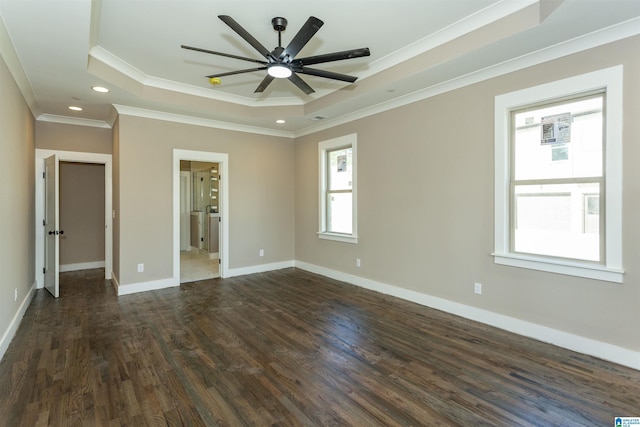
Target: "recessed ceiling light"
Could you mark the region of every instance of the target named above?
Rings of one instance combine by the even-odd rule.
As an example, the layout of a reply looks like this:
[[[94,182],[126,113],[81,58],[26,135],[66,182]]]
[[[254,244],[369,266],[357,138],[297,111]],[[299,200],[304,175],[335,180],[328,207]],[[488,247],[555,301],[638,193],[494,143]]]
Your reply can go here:
[[[82,111],[84,110],[80,107],[76,106],[69,106],[68,109],[75,111]]]
[[[110,90],[104,87],[100,86],[92,86],[92,90],[96,91],[97,92],[104,93],[108,93]]]
[[[277,122],[275,123],[282,124],[286,123],[286,121],[282,119],[279,119],[275,121]]]

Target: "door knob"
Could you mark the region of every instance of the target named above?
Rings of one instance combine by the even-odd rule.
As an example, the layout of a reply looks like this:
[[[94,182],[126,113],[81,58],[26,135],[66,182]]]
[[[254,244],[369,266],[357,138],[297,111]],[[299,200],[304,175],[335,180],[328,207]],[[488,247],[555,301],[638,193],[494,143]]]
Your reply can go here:
[[[48,233],[49,235],[53,235],[56,233],[53,231],[49,231]]]

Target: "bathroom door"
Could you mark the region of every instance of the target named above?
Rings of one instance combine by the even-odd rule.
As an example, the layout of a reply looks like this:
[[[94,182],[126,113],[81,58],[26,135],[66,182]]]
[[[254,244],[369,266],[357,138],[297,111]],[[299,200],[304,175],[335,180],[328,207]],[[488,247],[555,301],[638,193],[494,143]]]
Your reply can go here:
[[[45,217],[44,221],[45,239],[45,265],[44,286],[55,298],[59,298],[59,236],[64,233],[59,228],[59,160],[55,154],[45,159]]]
[[[190,227],[191,205],[191,173],[187,171],[181,171],[180,174],[180,251],[187,251],[190,247]]]

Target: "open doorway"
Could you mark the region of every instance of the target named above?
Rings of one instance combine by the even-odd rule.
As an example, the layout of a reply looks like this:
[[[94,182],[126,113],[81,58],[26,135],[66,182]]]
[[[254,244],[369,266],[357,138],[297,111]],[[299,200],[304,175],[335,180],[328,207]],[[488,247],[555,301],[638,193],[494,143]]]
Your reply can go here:
[[[218,277],[225,277],[229,267],[228,253],[229,245],[228,238],[229,234],[228,213],[229,185],[228,154],[187,150],[173,149],[173,237],[174,269],[173,280],[181,282],[181,270],[188,267],[181,259],[181,252],[187,252],[187,244],[191,245],[191,227],[186,225],[185,213],[189,212],[188,219],[190,225],[192,210],[201,210],[203,220],[214,224],[217,219],[218,244],[217,253],[213,246],[205,252],[207,257],[218,257]],[[186,202],[186,198],[193,198],[193,176],[201,177],[189,171],[189,175],[185,173],[187,164],[197,165],[195,169],[199,169],[199,165],[212,164],[203,168],[201,187],[198,191],[202,190],[203,200],[208,200],[200,209],[194,209],[193,200]],[[204,186],[205,175],[211,181],[212,175],[215,175],[217,184],[216,191],[211,191],[211,186]],[[198,232],[196,241],[201,239],[204,247],[205,237]],[[216,242],[215,232],[213,236],[208,235],[206,240]],[[185,191],[180,190],[191,187],[191,193],[188,197]],[[209,227],[209,231],[213,231],[216,227]],[[199,249],[200,244],[191,246]],[[210,198],[215,192],[216,199]],[[189,239],[187,240],[186,230],[188,230]],[[210,169],[216,165],[214,172]]]
[[[59,272],[66,272],[105,267],[105,225],[104,221],[105,213],[105,194],[104,175],[105,165],[94,163],[66,162],[61,161],[59,167],[59,213],[60,229],[65,231],[60,236]]]
[[[219,163],[181,160],[180,165],[180,283],[185,283],[219,277],[220,245],[219,238],[220,212]]]
[[[113,245],[112,226],[112,156],[108,154],[62,151],[58,150],[36,149],[35,158],[35,170],[36,178],[35,201],[36,222],[35,245],[36,252],[35,257],[35,266],[36,288],[43,288],[45,284],[45,254],[46,230],[44,226],[45,210],[45,181],[44,177],[45,165],[45,159],[53,156],[57,156],[56,162],[70,162],[102,165],[102,170],[104,174],[104,212],[103,216],[104,250],[104,273],[105,279],[112,279],[113,257],[112,249]],[[59,265],[56,265],[56,278],[59,270]]]

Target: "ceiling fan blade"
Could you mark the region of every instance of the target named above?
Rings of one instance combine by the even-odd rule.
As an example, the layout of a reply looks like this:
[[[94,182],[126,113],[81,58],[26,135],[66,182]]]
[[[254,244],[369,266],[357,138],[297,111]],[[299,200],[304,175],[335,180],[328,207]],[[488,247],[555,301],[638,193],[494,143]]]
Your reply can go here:
[[[321,77],[353,83],[357,80],[357,77],[347,75],[339,73],[311,68],[306,67],[302,67],[300,70],[296,69],[295,71],[301,73]]]
[[[294,37],[285,49],[280,55],[280,59],[284,59],[288,55],[292,60],[308,42],[313,36],[322,26],[324,22],[316,17],[310,16],[303,26]]]
[[[315,92],[307,83],[294,72],[288,79],[293,83],[300,89],[308,95]]]
[[[292,66],[303,66],[316,64],[336,61],[362,57],[370,56],[370,52],[369,48],[362,48],[356,49],[325,54],[309,57],[297,59],[292,62]]]
[[[274,79],[275,78],[270,75],[268,73],[259,85],[254,92],[255,93],[262,93]]]
[[[238,23],[232,18],[226,15],[219,15],[218,17],[253,47],[263,56],[268,59],[270,58],[270,51],[268,50],[257,40],[247,31]]]
[[[185,45],[181,45],[181,48],[210,54],[227,57],[241,60],[253,62],[263,64],[267,64],[267,62],[260,60],[245,57],[229,54],[218,52],[200,48]]]
[[[206,76],[208,78],[216,78],[246,73],[258,71],[265,70],[267,69],[266,65],[265,67],[261,67],[241,70],[229,72],[210,75]]]

